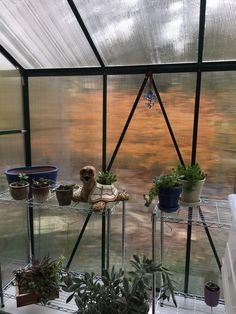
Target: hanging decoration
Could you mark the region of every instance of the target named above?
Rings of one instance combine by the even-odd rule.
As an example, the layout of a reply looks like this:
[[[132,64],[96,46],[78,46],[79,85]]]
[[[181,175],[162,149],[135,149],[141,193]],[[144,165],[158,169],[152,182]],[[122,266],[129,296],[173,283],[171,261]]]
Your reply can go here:
[[[152,77],[152,73],[149,73],[148,76],[148,91],[146,95],[144,96],[144,100],[146,100],[145,106],[149,109],[151,109],[155,104],[158,100],[156,96],[153,94],[152,87],[152,82],[153,78]]]

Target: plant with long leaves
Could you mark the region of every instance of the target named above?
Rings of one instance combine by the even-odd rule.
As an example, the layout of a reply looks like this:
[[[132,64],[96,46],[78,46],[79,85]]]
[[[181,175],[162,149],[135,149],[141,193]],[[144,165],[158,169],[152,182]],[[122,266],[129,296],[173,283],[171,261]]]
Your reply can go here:
[[[130,265],[135,269],[126,274],[120,269],[117,273],[113,266],[111,272],[105,270],[103,276],[99,277],[92,273],[84,273],[77,277],[70,273],[65,276],[63,280],[64,281],[63,290],[73,293],[68,297],[67,302],[71,301],[74,298],[78,307],[77,314],[105,314],[109,313],[118,314],[147,314],[149,310],[152,273],[157,272],[161,273],[163,285],[160,288],[160,298],[164,300],[171,297],[176,306],[176,302],[174,292],[174,282],[171,274],[168,269],[161,265],[154,264],[151,260],[144,256],[141,260],[137,255],[134,255]]]
[[[61,278],[62,273],[62,269],[63,257],[60,257],[56,260],[51,260],[50,256],[46,256],[39,260],[34,260],[31,265],[28,269],[23,268],[16,270],[13,273],[17,282],[21,294],[32,292],[39,296],[39,302],[46,304],[49,300],[52,295],[58,290],[59,292],[59,286]]]

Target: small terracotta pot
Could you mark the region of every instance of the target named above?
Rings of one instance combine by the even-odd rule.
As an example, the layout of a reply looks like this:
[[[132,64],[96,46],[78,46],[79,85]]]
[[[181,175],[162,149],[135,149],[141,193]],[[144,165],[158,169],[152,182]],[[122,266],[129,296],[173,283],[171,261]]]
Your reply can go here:
[[[73,194],[73,190],[72,188],[69,190],[64,190],[56,189],[56,195],[58,202],[60,206],[66,206],[71,204]]]
[[[41,187],[37,187],[31,186],[32,194],[34,200],[38,203],[42,203],[46,202],[49,195],[50,190],[50,186]]]
[[[24,185],[17,185],[17,182],[14,182],[9,185],[9,189],[10,193],[13,198],[13,199],[18,200],[24,200],[28,198],[29,190],[29,183],[28,183]]]

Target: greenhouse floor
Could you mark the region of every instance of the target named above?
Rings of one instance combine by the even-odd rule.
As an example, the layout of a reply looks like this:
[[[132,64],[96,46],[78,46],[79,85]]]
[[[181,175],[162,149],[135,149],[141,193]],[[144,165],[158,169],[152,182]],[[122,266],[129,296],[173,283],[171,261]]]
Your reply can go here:
[[[52,301],[47,306],[43,306],[39,304],[29,305],[24,307],[16,308],[15,293],[15,287],[10,284],[4,293],[4,300],[5,306],[0,311],[0,313],[13,314],[54,314],[71,313],[75,313],[77,308],[75,304],[71,301],[70,303],[66,304],[66,300],[69,294],[64,292],[60,292],[60,298]],[[225,312],[223,304],[219,304],[215,309],[214,307],[212,312],[211,308],[205,304],[203,300],[196,298],[185,298],[182,296],[176,296],[177,302],[178,304],[177,309],[171,302],[167,302],[162,306],[157,304],[155,313],[160,314],[210,314],[210,313],[217,314],[224,314]],[[150,309],[150,314],[152,313],[152,310]]]

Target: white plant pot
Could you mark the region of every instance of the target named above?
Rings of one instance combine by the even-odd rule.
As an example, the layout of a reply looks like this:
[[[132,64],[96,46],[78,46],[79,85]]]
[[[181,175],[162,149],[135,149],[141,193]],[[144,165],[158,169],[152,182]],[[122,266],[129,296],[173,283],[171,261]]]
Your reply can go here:
[[[190,184],[187,180],[179,179],[177,180],[181,183],[182,187],[181,202],[184,204],[197,204],[200,202],[200,198],[202,191],[204,183],[206,179],[204,178],[196,183],[192,188],[190,188]]]

